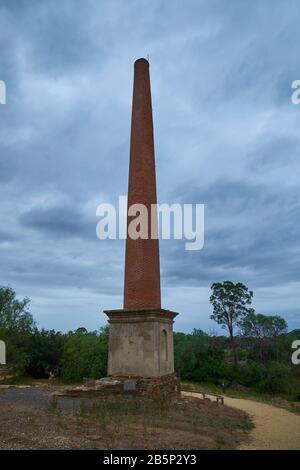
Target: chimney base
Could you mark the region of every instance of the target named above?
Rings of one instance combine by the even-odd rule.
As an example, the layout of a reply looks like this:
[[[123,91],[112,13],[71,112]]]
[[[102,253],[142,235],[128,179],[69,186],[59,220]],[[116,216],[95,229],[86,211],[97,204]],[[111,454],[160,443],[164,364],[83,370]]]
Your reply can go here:
[[[143,378],[158,377],[174,373],[173,329],[174,318],[178,314],[169,310],[161,309],[152,309],[128,310],[108,310],[104,312],[108,316],[110,327],[109,339],[108,376],[145,377]]]

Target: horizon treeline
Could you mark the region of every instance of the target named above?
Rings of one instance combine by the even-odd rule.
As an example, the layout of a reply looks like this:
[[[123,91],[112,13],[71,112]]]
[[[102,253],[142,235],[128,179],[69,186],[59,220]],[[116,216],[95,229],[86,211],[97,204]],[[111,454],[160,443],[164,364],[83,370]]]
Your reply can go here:
[[[212,289],[214,297],[211,301],[213,306],[212,318],[225,328],[231,324],[226,311],[215,308],[219,294],[224,305],[224,296],[229,296],[229,309],[233,317],[238,335],[233,335],[224,336],[206,333],[200,329],[195,329],[190,333],[174,332],[175,370],[182,381],[204,382],[214,384],[224,390],[228,387],[251,389],[261,393],[284,394],[295,400],[300,399],[300,384],[299,369],[291,364],[291,343],[299,334],[296,329],[294,334],[288,333],[285,320],[277,315],[269,316],[255,313],[253,309],[241,307],[241,302],[252,297],[242,284],[225,283],[213,284]],[[97,331],[88,331],[83,327],[66,333],[38,328],[30,311],[28,298],[18,300],[12,287],[0,287],[0,338],[6,342],[7,350],[7,366],[12,370],[12,375],[21,377],[28,376],[41,379],[57,377],[69,382],[80,382],[85,378],[99,379],[107,374],[108,335],[109,331],[108,326],[102,327]],[[235,289],[235,314],[232,302],[233,298],[232,289]]]

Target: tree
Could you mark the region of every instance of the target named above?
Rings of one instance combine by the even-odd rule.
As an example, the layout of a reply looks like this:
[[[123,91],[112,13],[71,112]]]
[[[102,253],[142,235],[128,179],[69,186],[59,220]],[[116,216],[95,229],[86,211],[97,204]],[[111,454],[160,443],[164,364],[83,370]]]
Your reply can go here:
[[[243,336],[249,338],[253,338],[257,340],[258,346],[258,354],[256,354],[256,348],[254,348],[255,356],[258,356],[259,360],[263,362],[264,355],[263,350],[264,352],[264,347],[265,339],[267,335],[267,331],[268,319],[265,315],[259,314],[255,314],[255,312],[251,312],[245,317],[240,324]],[[251,343],[253,344],[253,340]]]
[[[27,297],[21,300],[17,299],[15,291],[10,287],[0,287],[0,338],[5,340],[7,347],[7,360],[8,364],[12,365],[15,371],[20,374],[24,372],[29,362],[29,358],[27,350],[31,334],[35,325],[32,315],[28,310],[30,301]]]
[[[213,313],[210,318],[217,322],[223,328],[227,329],[229,334],[233,356],[234,364],[237,365],[237,357],[234,336],[234,328],[239,325],[243,317],[244,317],[254,310],[246,306],[251,304],[253,292],[248,290],[248,288],[242,283],[234,283],[230,281],[225,281],[222,283],[213,283],[211,287],[212,293],[210,297],[210,301],[213,307]]]
[[[255,314],[254,312],[250,312],[242,321],[240,325],[244,336],[257,339],[259,346],[259,359],[262,360],[266,357],[266,346],[270,345],[270,349],[275,350],[275,357],[277,361],[279,354],[278,341],[278,337],[287,331],[287,323],[283,318],[277,315],[269,316],[261,314]]]
[[[16,299],[16,294],[14,290],[10,287],[0,287],[0,328],[6,331],[11,332],[27,332],[31,331],[34,325],[33,317],[27,309],[31,299],[25,298],[21,300]]]
[[[278,338],[284,333],[286,333],[287,329],[287,324],[285,320],[281,317],[277,315],[273,315],[275,316],[269,316],[269,326],[268,330],[269,336],[272,339],[275,350],[275,355],[277,362],[279,359],[279,355]]]

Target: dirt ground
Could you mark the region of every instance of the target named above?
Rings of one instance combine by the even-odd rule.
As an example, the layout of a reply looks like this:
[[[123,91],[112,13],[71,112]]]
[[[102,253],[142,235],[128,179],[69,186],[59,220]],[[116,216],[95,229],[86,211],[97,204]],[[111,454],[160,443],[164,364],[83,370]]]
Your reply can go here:
[[[172,449],[234,449],[247,440],[252,425],[246,414],[239,410],[195,398],[183,397],[171,405],[165,402],[155,403],[130,397],[121,399],[91,399],[55,398],[51,397],[54,387],[29,386],[31,387],[0,388],[0,449],[153,449],[167,450]]]
[[[225,403],[229,406],[244,411],[250,415],[255,426],[251,432],[249,442],[240,444],[239,449],[246,450],[300,450],[300,415],[292,413],[285,409],[247,399],[240,399],[225,397]],[[203,398],[198,393],[188,393],[185,395]]]

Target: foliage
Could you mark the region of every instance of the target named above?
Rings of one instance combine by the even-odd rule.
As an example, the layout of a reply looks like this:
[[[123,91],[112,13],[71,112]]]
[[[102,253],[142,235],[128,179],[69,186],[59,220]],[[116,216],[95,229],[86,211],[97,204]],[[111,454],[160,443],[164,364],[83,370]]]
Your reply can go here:
[[[291,368],[291,345],[293,338],[297,338],[298,332],[286,333],[287,326],[285,320],[277,315],[269,316],[258,314],[248,307],[252,298],[252,293],[241,283],[235,284],[227,282],[213,284],[211,300],[214,311],[212,318],[228,330],[229,336],[209,335],[196,328],[190,334],[174,333],[175,370],[181,379],[198,382],[205,382],[224,387],[232,385],[246,387],[260,393],[289,394],[296,400],[300,395],[299,379],[296,375],[296,371]],[[16,373],[21,375],[25,373],[37,378],[47,378],[51,372],[69,381],[80,381],[84,378],[99,378],[107,374],[108,336],[108,327],[104,327],[98,332],[89,332],[83,327],[65,334],[52,330],[38,329],[29,310],[29,299],[18,300],[14,291],[9,287],[0,287],[0,338],[6,342],[8,363],[13,366]],[[229,353],[233,343],[233,329],[236,325],[240,327],[242,335],[234,337],[235,364],[231,362]]]
[[[215,283],[211,285],[212,293],[210,297],[210,301],[213,307],[213,313],[210,317],[223,327],[228,329],[229,333],[233,330],[234,326],[238,325],[242,317],[248,314],[252,310],[247,307],[247,305],[251,304],[253,294],[243,283],[234,283],[230,281],[225,281],[222,283]]]
[[[61,364],[65,340],[65,336],[60,333],[53,330],[48,331],[43,329],[39,331],[36,327],[30,338],[28,349],[28,353],[30,358],[27,368],[27,372],[33,377],[38,378],[48,378],[50,373],[51,372],[58,376],[61,371]]]
[[[285,332],[287,328],[287,324],[285,320],[281,317],[277,315],[272,316],[268,316],[260,314],[256,314],[252,311],[242,320],[241,325],[244,336],[251,336],[255,338],[261,339],[266,338],[277,338],[281,334]]]
[[[176,372],[182,380],[205,381],[220,384],[233,381],[236,374],[234,368],[226,362],[225,357],[224,349],[212,344],[211,338],[201,330],[193,330],[193,334],[174,333],[174,343],[175,365]]]
[[[13,367],[16,373],[21,374],[25,371],[30,359],[27,350],[28,344],[34,325],[33,317],[28,310],[28,307],[30,302],[28,298],[20,300],[16,298],[16,294],[11,287],[0,287],[0,339],[2,339],[6,342],[7,350],[7,360]]]
[[[101,329],[99,335],[95,332],[87,333],[78,329],[75,333],[69,333],[64,346],[62,361],[62,374],[64,378],[69,381],[81,381],[84,377],[93,378],[100,378],[106,374],[107,366],[108,331],[107,327]]]
[[[266,367],[262,364],[260,364],[254,361],[250,360],[246,365],[241,371],[240,382],[243,385],[248,386],[246,387],[256,386],[263,380],[266,374]]]
[[[16,299],[16,294],[12,288],[8,287],[0,287],[0,328],[8,332],[20,333],[31,332],[34,325],[33,317],[32,316],[27,309],[29,305],[30,301],[27,297],[21,300]]]
[[[291,367],[287,365],[275,362],[268,364],[266,369],[266,373],[260,382],[256,385],[256,389],[261,392],[271,393],[269,394],[283,393],[287,391],[289,385],[289,381],[291,377]]]
[[[268,316],[260,314],[255,314],[254,312],[250,312],[247,316],[244,317],[240,325],[243,336],[250,338],[250,342],[253,347],[252,350],[252,356],[260,361],[265,362],[271,357],[278,362],[282,354],[282,350],[283,342],[286,338],[282,335],[287,331],[287,324],[285,320],[278,315]]]
[[[192,334],[174,333],[174,352],[176,369],[179,376],[189,380],[193,378],[194,372],[198,367],[204,357],[206,356],[209,345],[208,341],[208,337],[203,331],[194,329]]]
[[[230,337],[234,361],[235,365],[237,365],[237,358],[234,340],[234,328],[238,326],[243,317],[250,313],[253,310],[246,306],[251,304],[253,294],[243,283],[234,283],[230,281],[225,281],[222,283],[218,282],[211,285],[212,294],[210,297],[210,301],[213,307],[213,314],[211,315],[211,319],[215,320],[218,324],[227,329]]]

